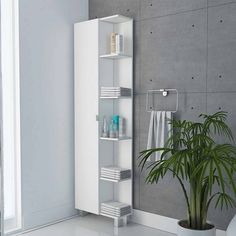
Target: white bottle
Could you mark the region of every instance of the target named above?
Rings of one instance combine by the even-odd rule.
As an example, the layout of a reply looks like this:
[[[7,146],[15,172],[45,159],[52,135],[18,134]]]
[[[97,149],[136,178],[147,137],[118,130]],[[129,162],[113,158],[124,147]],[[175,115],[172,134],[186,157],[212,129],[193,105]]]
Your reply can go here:
[[[123,35],[117,34],[116,35],[116,53],[119,54],[123,54],[124,52],[124,39]]]

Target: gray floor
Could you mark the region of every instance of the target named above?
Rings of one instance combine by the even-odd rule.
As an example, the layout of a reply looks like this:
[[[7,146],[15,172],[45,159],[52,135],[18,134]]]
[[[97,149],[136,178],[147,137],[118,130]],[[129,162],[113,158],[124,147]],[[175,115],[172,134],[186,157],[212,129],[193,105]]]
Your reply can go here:
[[[91,215],[87,215],[89,216],[75,218],[70,220],[66,221],[37,230],[23,234],[25,236],[111,236],[115,235],[130,236],[173,236],[175,235],[153,229],[133,223],[129,223],[126,227],[116,228],[113,227],[113,221],[109,219],[99,216]]]

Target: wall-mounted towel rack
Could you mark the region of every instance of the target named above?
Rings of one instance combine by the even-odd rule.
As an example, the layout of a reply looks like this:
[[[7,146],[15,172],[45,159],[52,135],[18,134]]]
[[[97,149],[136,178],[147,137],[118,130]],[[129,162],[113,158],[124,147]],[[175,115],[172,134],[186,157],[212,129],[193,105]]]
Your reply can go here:
[[[174,110],[169,110],[169,111],[174,113],[178,111],[179,98],[179,94],[177,89],[158,89],[154,90],[149,90],[147,91],[146,104],[146,110],[147,112],[151,112],[154,110],[149,108],[153,106],[150,106],[149,103],[149,99],[150,95],[156,94],[158,93],[162,93],[163,97],[167,97],[168,96],[170,92],[174,92],[176,95],[176,109]]]

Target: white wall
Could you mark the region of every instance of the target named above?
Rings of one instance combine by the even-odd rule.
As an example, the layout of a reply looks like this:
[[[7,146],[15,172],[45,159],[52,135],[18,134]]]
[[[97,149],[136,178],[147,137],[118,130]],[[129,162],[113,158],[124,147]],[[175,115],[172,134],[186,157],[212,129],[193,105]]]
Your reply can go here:
[[[20,82],[21,88],[21,132],[22,154],[22,188],[23,210],[23,220],[24,228],[26,229],[54,221],[77,213],[74,209],[74,151],[73,90],[73,23],[88,19],[88,0],[19,0],[20,16]]]

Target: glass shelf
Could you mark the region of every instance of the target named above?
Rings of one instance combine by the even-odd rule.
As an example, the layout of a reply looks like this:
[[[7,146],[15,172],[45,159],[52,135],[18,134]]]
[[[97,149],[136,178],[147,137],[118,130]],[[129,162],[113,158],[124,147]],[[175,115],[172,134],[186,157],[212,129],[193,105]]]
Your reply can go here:
[[[112,138],[106,137],[108,138],[104,137],[100,137],[101,140],[114,141],[120,141],[133,139],[130,137],[124,137]]]
[[[100,177],[100,180],[111,182],[117,183],[129,180],[131,180],[131,178],[127,178],[119,180],[113,179],[102,177]]]
[[[116,59],[131,58],[131,56],[130,55],[122,54],[104,54],[106,55],[101,55],[100,58],[109,59],[114,59],[112,60]]]
[[[103,96],[100,96],[100,99],[128,99],[133,97],[129,96],[113,96],[109,97],[105,96],[107,97]]]

